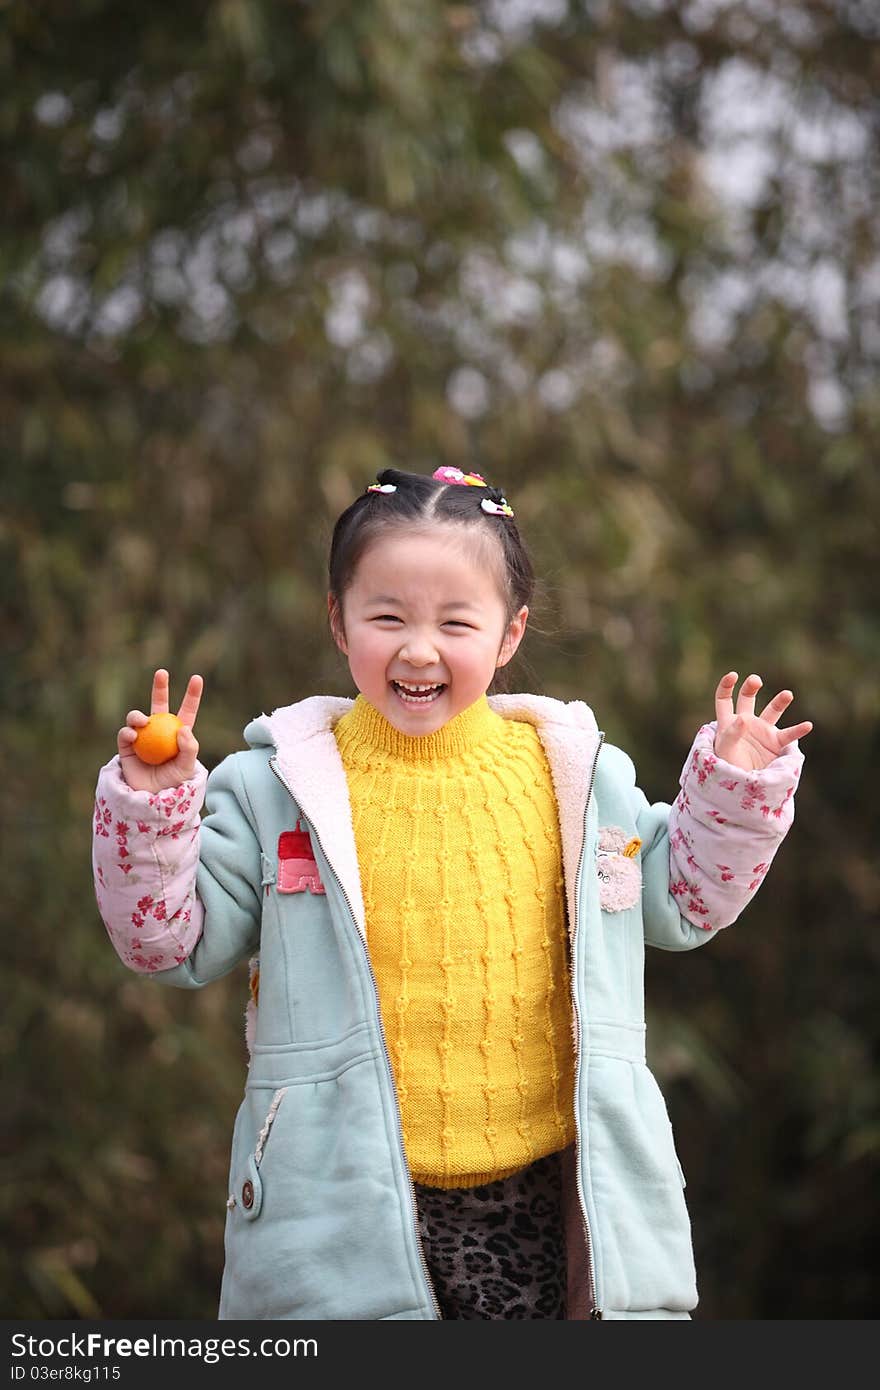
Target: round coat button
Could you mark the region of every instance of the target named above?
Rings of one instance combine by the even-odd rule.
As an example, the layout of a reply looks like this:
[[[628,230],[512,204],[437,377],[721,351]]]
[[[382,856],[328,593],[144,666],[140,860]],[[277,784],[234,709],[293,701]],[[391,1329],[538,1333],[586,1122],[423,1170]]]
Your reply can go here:
[[[242,1202],[244,1207],[249,1210],[253,1207],[254,1201],[254,1191],[253,1184],[249,1178],[243,1183],[242,1190]]]

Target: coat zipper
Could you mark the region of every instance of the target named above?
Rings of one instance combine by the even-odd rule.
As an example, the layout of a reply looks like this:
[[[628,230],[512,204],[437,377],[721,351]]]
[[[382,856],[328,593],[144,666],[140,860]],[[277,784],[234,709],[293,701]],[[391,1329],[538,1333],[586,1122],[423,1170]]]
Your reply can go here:
[[[582,1057],[582,1032],[576,985],[576,951],[579,915],[580,891],[587,835],[584,829],[575,884],[575,921],[572,935],[570,985],[576,1034],[575,1104],[576,1158],[576,1182],[589,1265],[590,1320],[602,1320],[603,1314],[597,1303],[592,1244],[582,1186],[580,1154],[581,1150],[581,1132],[577,1099]],[[598,743],[592,765],[585,807],[585,821],[591,798],[597,765],[605,735],[600,730]]]
[[[402,1125],[396,1088],[388,1051],[387,1041],[382,1018],[377,983],[366,945],[358,928],[354,912],[347,894],[326,852],[316,829],[309,820],[309,827],[316,839],[349,913],[356,937],[362,949],[372,985],[377,1017],[382,1044],[382,1052],[393,1102],[399,1151],[407,1177],[411,1202],[413,1226],[425,1281],[438,1319],[443,1318],[428,1271],[418,1225],[415,1189],[404,1147]],[[275,757],[269,759],[270,768],[301,810],[300,804],[276,765]]]

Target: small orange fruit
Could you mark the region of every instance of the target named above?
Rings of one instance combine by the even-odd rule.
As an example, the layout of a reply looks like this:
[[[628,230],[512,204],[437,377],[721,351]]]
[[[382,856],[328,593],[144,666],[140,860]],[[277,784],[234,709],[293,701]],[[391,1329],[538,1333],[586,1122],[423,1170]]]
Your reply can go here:
[[[150,765],[159,765],[174,758],[178,754],[177,731],[183,727],[182,722],[177,716],[169,712],[151,714],[147,724],[140,729],[132,745],[135,752],[141,761]]]

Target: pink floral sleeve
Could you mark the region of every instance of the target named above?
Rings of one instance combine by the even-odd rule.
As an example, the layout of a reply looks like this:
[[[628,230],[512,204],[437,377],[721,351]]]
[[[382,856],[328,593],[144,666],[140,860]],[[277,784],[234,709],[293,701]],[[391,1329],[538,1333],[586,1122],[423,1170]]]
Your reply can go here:
[[[715,721],[700,728],[681,774],[679,794],[669,813],[670,891],[678,900],[681,914],[697,927],[709,931],[728,926],[737,918],[760,885],[781,842],[793,822],[795,793],[804,757],[795,743],[760,772],[748,772],[720,758],[714,753]]]
[[[140,973],[151,973],[178,965],[189,955],[202,933],[203,909],[195,887],[198,864],[200,811],[204,799],[207,770],[199,763],[194,777],[177,788],[156,794],[131,789],[123,778],[118,757],[114,757],[99,773],[96,794],[92,860],[97,904],[112,944],[125,965]]]

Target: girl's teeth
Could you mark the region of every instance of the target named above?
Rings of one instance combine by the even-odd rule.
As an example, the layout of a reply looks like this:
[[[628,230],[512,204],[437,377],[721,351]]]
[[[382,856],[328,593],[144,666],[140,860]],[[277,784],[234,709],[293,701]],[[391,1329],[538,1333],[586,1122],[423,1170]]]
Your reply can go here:
[[[440,684],[434,685],[419,685],[405,686],[399,682],[393,682],[395,688],[400,698],[406,702],[413,703],[429,703],[438,697],[444,687]]]

